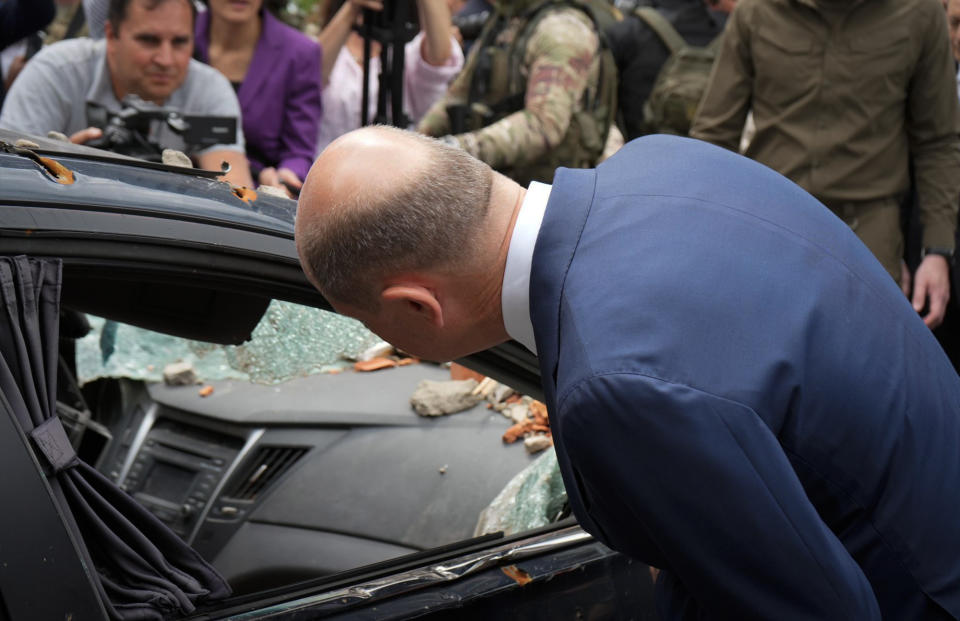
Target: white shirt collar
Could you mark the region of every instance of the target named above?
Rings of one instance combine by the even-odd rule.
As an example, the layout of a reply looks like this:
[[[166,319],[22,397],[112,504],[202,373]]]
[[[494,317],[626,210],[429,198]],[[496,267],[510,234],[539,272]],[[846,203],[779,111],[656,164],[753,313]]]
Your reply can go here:
[[[505,266],[501,297],[504,326],[509,336],[523,345],[536,355],[537,352],[533,328],[530,316],[530,276],[533,253],[551,191],[550,185],[533,181],[528,188],[517,217],[512,234]]]

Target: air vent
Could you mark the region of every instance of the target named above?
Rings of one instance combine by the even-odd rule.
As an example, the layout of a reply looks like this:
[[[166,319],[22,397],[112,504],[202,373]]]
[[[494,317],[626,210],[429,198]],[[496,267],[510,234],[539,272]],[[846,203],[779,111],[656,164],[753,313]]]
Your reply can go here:
[[[260,447],[241,472],[231,490],[225,495],[233,499],[252,501],[287,471],[307,452],[308,448],[296,447]]]

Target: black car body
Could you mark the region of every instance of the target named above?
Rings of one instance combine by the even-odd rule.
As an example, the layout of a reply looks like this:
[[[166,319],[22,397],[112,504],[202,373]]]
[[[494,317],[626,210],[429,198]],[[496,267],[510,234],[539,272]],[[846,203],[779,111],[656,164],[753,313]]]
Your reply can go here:
[[[421,377],[445,377],[441,367],[418,365],[369,375],[310,375],[276,386],[229,379],[209,381],[214,394],[201,399],[195,387],[172,388],[159,382],[106,377],[84,387],[61,380],[57,401],[75,398],[90,405],[91,421],[64,404],[61,418],[87,439],[78,452],[150,510],[225,575],[236,595],[200,608],[193,618],[278,619],[349,618],[411,618],[654,619],[648,568],[608,549],[581,531],[571,517],[520,535],[471,537],[477,513],[529,459],[520,447],[498,444],[504,425],[482,408],[438,421],[415,417],[407,406],[382,399],[411,389]],[[294,202],[232,187],[204,172],[120,159],[101,152],[39,141],[44,147],[15,148],[15,135],[0,132],[0,254],[63,260],[62,309],[164,334],[218,344],[239,344],[248,339],[274,299],[318,310],[331,308],[301,273],[293,241]],[[0,414],[0,457],[10,475],[0,482],[6,501],[19,507],[0,518],[0,593],[9,619],[102,618],[104,612],[77,549],[85,544],[71,535],[29,444],[17,441],[15,424]],[[540,392],[536,360],[519,345],[508,343],[461,362],[535,397]],[[61,353],[74,373],[76,339],[62,338]]]

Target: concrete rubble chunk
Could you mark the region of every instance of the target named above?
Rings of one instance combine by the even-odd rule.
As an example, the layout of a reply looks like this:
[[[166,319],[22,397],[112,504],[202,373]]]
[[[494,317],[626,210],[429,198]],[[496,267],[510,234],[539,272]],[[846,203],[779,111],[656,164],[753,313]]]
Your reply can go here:
[[[193,385],[197,383],[198,379],[192,363],[183,361],[167,364],[163,370],[163,378],[165,383],[170,386],[182,386]]]
[[[522,423],[528,419],[529,407],[523,403],[514,403],[506,406],[501,412],[501,414],[510,419],[515,423]]]
[[[478,386],[474,389],[473,393],[478,394],[485,398],[487,398],[499,384],[493,379],[485,376],[480,382]]]
[[[164,149],[161,154],[161,160],[164,165],[172,166],[176,166],[188,168],[193,168],[193,164],[189,157],[184,153],[180,151],[172,149]]]
[[[546,449],[553,445],[551,436],[545,434],[529,435],[524,441],[524,446],[529,454],[533,454]]]
[[[504,402],[515,393],[514,389],[506,385],[498,383],[494,389],[485,397],[492,404],[498,404]]]
[[[418,385],[410,400],[412,406],[420,416],[439,416],[459,412],[470,408],[482,401],[483,397],[479,394],[473,394],[474,389],[478,386],[478,381],[471,379],[466,380],[449,380],[443,381],[423,380]]]
[[[284,188],[280,187],[264,185],[259,185],[256,190],[259,193],[276,197],[281,198],[291,198],[287,192]]]

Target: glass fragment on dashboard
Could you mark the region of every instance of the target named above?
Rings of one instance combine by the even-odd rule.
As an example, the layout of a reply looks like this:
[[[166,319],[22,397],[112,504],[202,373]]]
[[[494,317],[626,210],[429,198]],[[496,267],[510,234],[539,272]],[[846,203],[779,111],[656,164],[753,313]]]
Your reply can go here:
[[[481,513],[474,535],[478,536],[501,531],[507,536],[547,525],[558,520],[565,510],[567,498],[556,456],[555,450],[551,447],[542,455],[512,478],[503,489]]]

